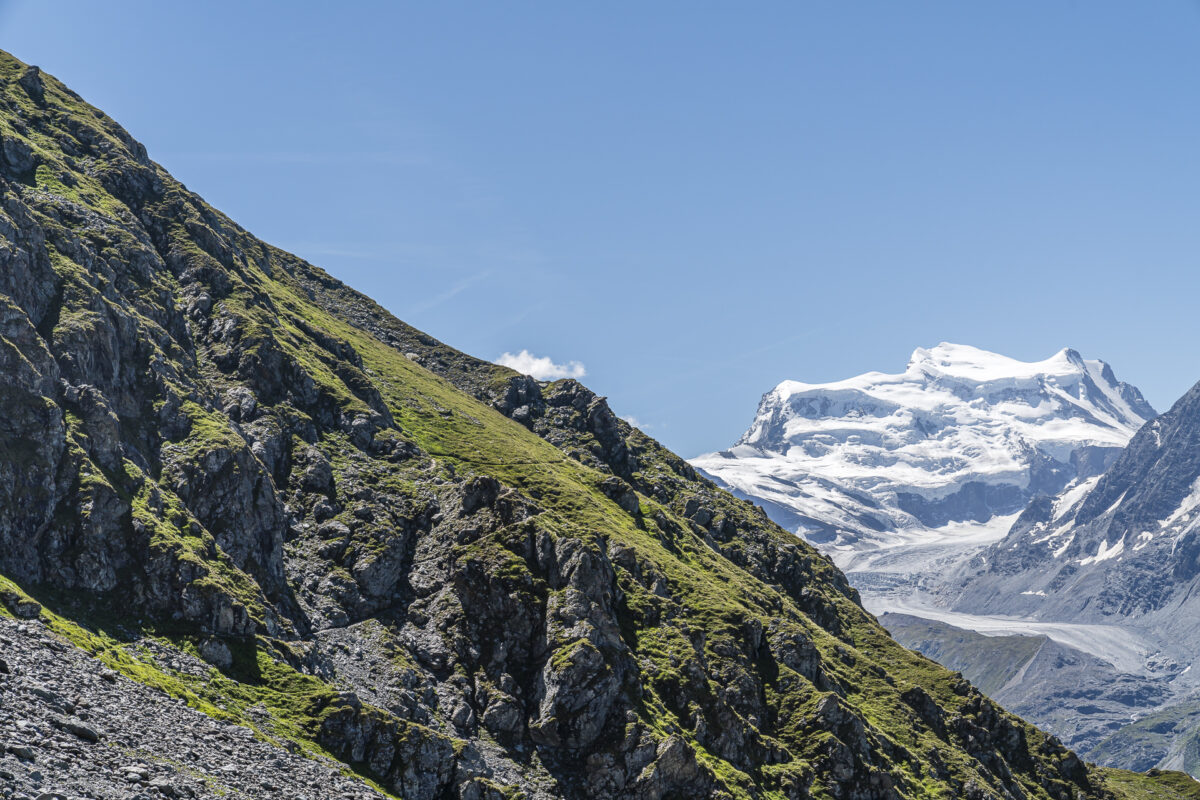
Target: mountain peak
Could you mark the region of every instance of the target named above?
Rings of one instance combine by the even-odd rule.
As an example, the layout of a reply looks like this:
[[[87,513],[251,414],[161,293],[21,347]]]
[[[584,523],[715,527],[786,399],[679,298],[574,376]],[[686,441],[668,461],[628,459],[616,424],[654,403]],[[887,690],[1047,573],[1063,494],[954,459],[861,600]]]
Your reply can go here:
[[[1088,367],[1079,352],[1071,348],[1064,348],[1045,360],[1030,362],[1023,361],[968,345],[942,342],[931,348],[917,347],[909,360],[908,371],[917,371],[982,382],[1010,379],[1025,379],[1045,375],[1082,374]],[[1093,362],[1099,366],[1103,362]]]
[[[1133,386],[1119,382],[1105,362],[1086,360],[1072,348],[1063,348],[1045,360],[1028,362],[967,345],[946,342],[916,349],[904,373],[871,372],[823,385],[784,380],[762,398],[755,420],[731,452],[695,458],[694,464],[738,491],[767,505],[779,522],[820,542],[836,541],[850,553],[862,543],[913,536],[959,523],[993,525],[992,538],[1004,534],[1003,518],[1020,511],[1036,493],[1055,492],[1070,479],[1102,470],[1154,412]]]

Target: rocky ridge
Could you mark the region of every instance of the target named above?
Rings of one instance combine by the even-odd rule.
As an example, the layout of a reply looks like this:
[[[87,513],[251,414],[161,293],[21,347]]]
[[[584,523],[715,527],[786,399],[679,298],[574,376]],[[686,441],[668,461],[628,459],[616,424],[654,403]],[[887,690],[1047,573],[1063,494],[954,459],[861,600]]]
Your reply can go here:
[[[1076,620],[1145,619],[1161,616],[1178,617],[1200,576],[1200,413],[1200,387],[1195,386],[1169,410],[1139,431],[1109,470],[1092,480],[1077,482],[1062,493],[1041,498],[1025,510],[1007,535],[951,579],[967,585],[955,602],[962,608],[981,609],[1003,604],[1034,616]],[[1012,597],[1010,586],[1016,580],[1027,593]]]
[[[117,124],[42,71],[0,54],[0,408],[0,613],[19,673],[0,684],[20,734],[5,739],[4,769],[17,790],[104,797],[115,771],[143,797],[207,791],[224,775],[226,796],[261,796],[276,758],[324,791],[369,797],[375,790],[411,800],[531,798],[1029,798],[1176,797],[1191,792],[1177,775],[1140,776],[1090,767],[1055,740],[997,707],[965,681],[890,640],[831,562],[616,417],[606,402],[572,380],[544,384],[460,354],[402,323],[318,269],[251,236],[173,179]],[[156,737],[191,727],[216,737],[186,753]],[[45,661],[51,652],[77,667],[68,673]],[[133,710],[159,713],[161,720],[132,720]]]

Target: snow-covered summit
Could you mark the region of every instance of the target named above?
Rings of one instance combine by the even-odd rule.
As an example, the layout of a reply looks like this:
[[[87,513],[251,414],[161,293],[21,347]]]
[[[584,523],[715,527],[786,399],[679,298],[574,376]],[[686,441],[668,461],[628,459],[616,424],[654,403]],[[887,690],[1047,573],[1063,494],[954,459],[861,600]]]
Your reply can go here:
[[[1025,362],[969,346],[945,343],[917,349],[901,374],[874,372],[822,385],[785,380],[763,396],[753,423],[732,449],[697,457],[691,463],[737,492],[761,502],[778,521],[816,541],[844,548],[885,542],[896,532],[911,536],[963,522],[982,524],[1020,511],[1034,494],[1056,492],[1074,478],[1099,473],[1154,411],[1134,387],[1118,381],[1108,365],[1065,348],[1044,361]]]
[[[1075,349],[1064,348],[1049,358],[1039,362],[1025,362],[974,347],[943,342],[932,348],[917,348],[910,359],[908,369],[943,375],[981,382],[990,382],[1036,378],[1043,375],[1065,375],[1081,372],[1085,367],[1085,362]],[[1096,360],[1093,364],[1103,367],[1103,363]]]
[[[931,348],[918,347],[914,351],[904,372],[897,374],[871,372],[841,381],[823,384],[810,384],[790,380],[781,382],[775,391],[785,393],[822,389],[862,388],[884,382],[900,382],[919,374],[931,377],[940,376],[982,383],[1026,380],[1044,375],[1065,375],[1082,372],[1085,362],[1077,352],[1069,348],[1064,348],[1044,361],[1026,362],[970,346],[943,342]],[[1103,368],[1103,362],[1091,362]]]

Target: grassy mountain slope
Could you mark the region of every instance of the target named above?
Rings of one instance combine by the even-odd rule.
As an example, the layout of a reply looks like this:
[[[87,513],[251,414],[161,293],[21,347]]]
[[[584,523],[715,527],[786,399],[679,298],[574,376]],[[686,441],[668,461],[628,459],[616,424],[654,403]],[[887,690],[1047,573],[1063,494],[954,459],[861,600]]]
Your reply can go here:
[[[330,754],[394,794],[413,800],[496,797],[1048,798],[1200,796],[1173,773],[1150,777],[1090,768],[1051,738],[998,708],[961,678],[899,645],[859,606],[855,592],[826,558],[697,475],[681,460],[615,417],[605,402],[574,381],[541,384],[452,350],[402,323],[318,269],[259,241],[176,182],[118,125],[52,78],[5,55],[0,58],[0,365],[7,379],[0,393],[0,589],[10,613],[36,617],[115,668],[287,746]],[[171,652],[200,656],[216,670],[201,677],[172,668]]]

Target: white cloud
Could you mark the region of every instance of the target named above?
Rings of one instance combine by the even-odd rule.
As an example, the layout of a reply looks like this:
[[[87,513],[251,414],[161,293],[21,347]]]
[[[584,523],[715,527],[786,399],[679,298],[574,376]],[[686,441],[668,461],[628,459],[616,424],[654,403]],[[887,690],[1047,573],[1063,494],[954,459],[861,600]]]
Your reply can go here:
[[[561,364],[556,364],[548,357],[538,357],[526,350],[522,350],[517,354],[505,352],[494,363],[511,368],[517,371],[531,376],[539,380],[551,380],[563,378],[580,378],[586,375],[586,368],[581,362],[572,361]]]
[[[643,431],[644,432],[649,430],[653,426],[642,422],[632,415],[622,416],[621,418],[630,425]]]

